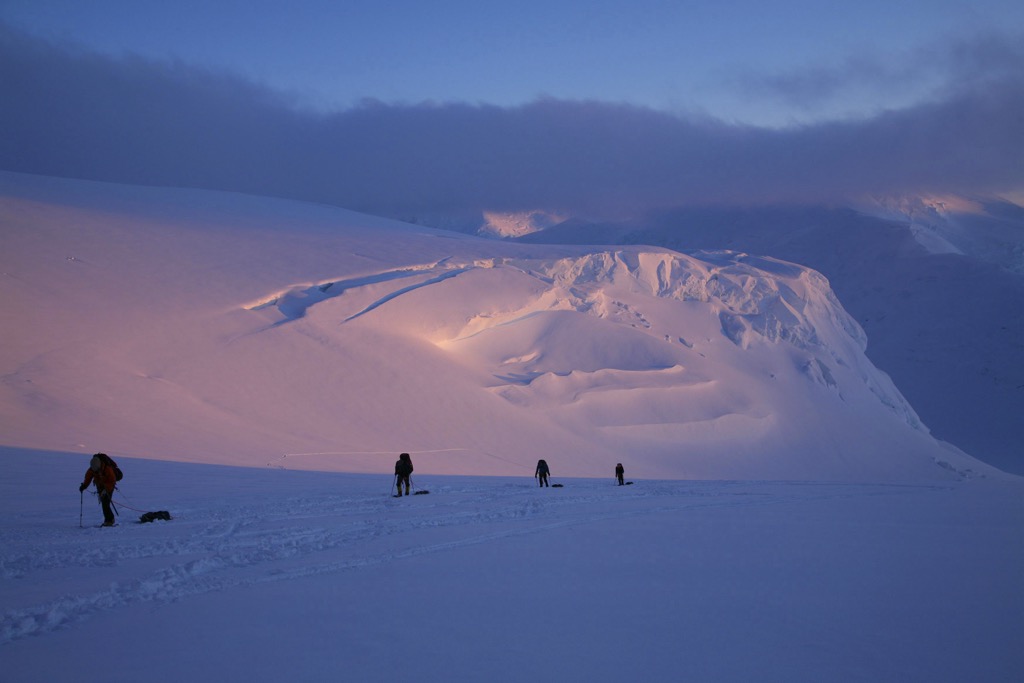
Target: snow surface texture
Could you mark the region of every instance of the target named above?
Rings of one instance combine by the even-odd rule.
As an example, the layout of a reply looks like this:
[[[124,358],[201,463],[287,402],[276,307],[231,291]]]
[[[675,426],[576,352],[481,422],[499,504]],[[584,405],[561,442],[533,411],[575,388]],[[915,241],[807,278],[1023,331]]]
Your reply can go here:
[[[391,476],[233,468],[121,458],[120,526],[100,529],[101,513],[91,490],[84,497],[84,528],[74,496],[88,456],[0,449],[5,476],[0,479],[0,679],[22,683],[88,682],[342,681],[459,682],[650,681],[919,683],[1024,681],[1023,488],[1018,478],[911,484],[638,480],[625,462],[631,486],[615,486],[610,468],[603,480],[564,479],[561,460],[551,460],[556,488],[539,489],[531,478],[443,477],[414,473],[413,484],[430,495],[390,498]],[[135,524],[140,509],[171,511],[172,521]]]
[[[413,452],[423,473],[528,475],[539,457],[558,461],[563,476],[603,476],[617,462],[629,460],[633,476],[656,478],[888,479],[965,478],[999,473],[932,437],[891,381],[864,356],[865,336],[817,272],[790,263],[733,252],[683,254],[641,246],[610,249],[512,244],[401,224],[322,206],[212,192],[123,187],[4,173],[0,215],[4,229],[3,276],[2,430],[8,445],[225,464],[359,472],[389,471],[396,452]]]

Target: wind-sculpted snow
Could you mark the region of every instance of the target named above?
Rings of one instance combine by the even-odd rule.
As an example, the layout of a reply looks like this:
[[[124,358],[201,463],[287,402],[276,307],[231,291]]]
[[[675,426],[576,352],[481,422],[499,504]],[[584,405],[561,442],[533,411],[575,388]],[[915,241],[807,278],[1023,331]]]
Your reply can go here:
[[[866,358],[866,337],[819,273],[792,263],[728,250],[684,253],[652,247],[537,246],[476,238],[282,201],[187,191],[99,186],[0,175],[12,194],[0,200],[6,239],[0,265],[13,294],[2,301],[6,336],[0,376],[1,430],[12,444],[215,463],[357,472],[388,471],[397,452],[419,453],[423,472],[509,476],[531,471],[538,458],[557,458],[574,476],[601,476],[628,454],[637,475],[655,478],[957,478],[986,471],[966,455],[934,440],[893,383]]]
[[[310,286],[296,286],[269,298],[247,306],[248,310],[258,311],[272,306],[281,312],[286,321],[298,319],[304,316],[309,308],[321,302],[343,294],[349,290],[367,285],[405,279],[413,279],[414,283],[396,291],[386,298],[376,302],[366,309],[352,316],[356,317],[386,302],[388,298],[393,298],[413,289],[430,284],[436,281],[428,278],[424,282],[420,276],[424,273],[440,272],[437,278],[442,279],[456,275],[461,269],[452,270],[439,263],[344,280],[326,282]]]
[[[1019,443],[1024,443],[1024,393],[1024,364],[1017,362],[1024,337],[1024,211],[1017,205],[989,197],[908,197],[868,200],[856,210],[838,207],[693,207],[667,211],[621,223],[591,223],[574,219],[520,239],[531,243],[605,245],[646,244],[688,252],[699,249],[728,249],[776,257],[814,268],[828,277],[843,305],[870,336],[869,355],[876,366],[889,374],[935,435],[990,463],[1024,475]]]
[[[837,324],[861,346],[867,345],[860,327],[842,310],[823,277],[811,270],[776,260],[723,252],[704,254],[708,261],[673,253],[604,252],[554,262],[501,259],[462,264],[450,258],[438,263],[293,289],[248,307],[254,311],[274,305],[288,321],[300,318],[312,306],[366,285],[410,279],[414,282],[391,292],[349,317],[346,321],[364,314],[401,295],[474,269],[484,270],[503,268],[515,270],[546,283],[546,292],[519,309],[496,316],[492,313],[478,313],[459,335],[465,338],[493,326],[503,325],[541,311],[570,310],[636,326],[651,327],[642,314],[621,301],[609,300],[606,289],[616,289],[684,302],[693,301],[714,305],[718,309],[723,333],[738,346],[749,345],[751,332],[770,341],[784,340],[799,346],[821,345],[813,321],[804,313],[818,311]]]
[[[679,327],[652,324],[649,309],[662,308],[654,299],[703,304],[718,316],[723,336],[744,349],[757,340],[785,342],[799,349],[833,355],[834,362],[846,363],[840,354],[848,343],[863,349],[867,345],[861,328],[844,312],[822,276],[808,269],[774,260],[724,252],[706,254],[704,259],[670,252],[599,252],[555,261],[504,259],[462,264],[455,260],[319,286],[306,295],[310,305],[369,283],[383,283],[416,277],[414,282],[384,295],[344,319],[345,323],[405,294],[473,271],[472,294],[452,298],[450,289],[438,293],[430,308],[431,341],[450,350],[471,345],[466,341],[483,334],[516,336],[508,327],[531,328],[531,341],[516,339],[519,344],[536,345],[540,339],[548,340],[544,351],[510,348],[500,364],[520,366],[508,376],[537,377],[539,366],[551,366],[555,356],[565,365],[549,371],[656,370],[677,366],[678,356],[662,342],[693,347],[684,340],[693,334],[685,315],[677,315]],[[274,299],[287,319],[297,318],[292,301]],[[815,364],[829,385],[834,385],[827,363],[818,357]],[[575,312],[615,325],[597,325],[572,319]],[[834,329],[827,340],[818,336],[818,319]],[[588,340],[599,336],[604,353],[587,346]],[[616,328],[643,331],[645,338]],[[501,308],[495,308],[496,295],[505,301]],[[577,334],[579,326],[588,327],[590,334]],[[520,293],[510,301],[509,290]],[[832,352],[829,342],[840,348]]]
[[[840,306],[824,277],[812,270],[778,260],[728,252],[685,254],[637,249],[595,252],[555,259],[500,258],[465,261],[453,256],[425,264],[326,283],[307,290],[302,316],[308,314],[325,338],[343,338],[345,327],[358,323],[377,332],[420,340],[445,351],[451,362],[482,374],[482,385],[519,412],[543,414],[561,429],[620,448],[671,449],[677,444],[698,444],[718,454],[720,444],[733,437],[750,444],[772,442],[795,416],[779,407],[772,385],[795,377],[801,392],[815,393],[816,384],[844,403],[863,408],[865,401],[916,430],[926,431],[896,388],[864,358],[864,332]],[[278,305],[286,323],[299,317],[292,299],[277,297],[267,305]],[[722,369],[744,367],[755,376],[726,382]]]

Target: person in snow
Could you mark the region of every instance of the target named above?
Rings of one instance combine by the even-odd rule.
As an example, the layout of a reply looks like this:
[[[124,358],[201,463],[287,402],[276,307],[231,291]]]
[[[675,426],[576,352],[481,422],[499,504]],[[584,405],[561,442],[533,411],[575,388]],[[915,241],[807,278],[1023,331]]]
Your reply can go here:
[[[618,485],[624,485],[624,468],[622,464],[618,463],[615,468],[615,475],[618,481]]]
[[[402,487],[403,481],[405,486],[405,495],[410,495],[410,477],[414,469],[409,453],[401,453],[398,460],[395,465],[395,471],[397,487],[397,496],[402,496]]]
[[[114,526],[115,518],[111,503],[112,497],[117,480],[115,470],[108,457],[102,453],[97,453],[92,457],[89,467],[85,473],[84,479],[79,488],[80,492],[84,492],[90,483],[95,483],[96,492],[101,505],[104,517],[104,522],[102,526]]]
[[[550,471],[545,459],[539,459],[535,472],[535,478],[538,479],[540,487],[548,486],[548,478]]]

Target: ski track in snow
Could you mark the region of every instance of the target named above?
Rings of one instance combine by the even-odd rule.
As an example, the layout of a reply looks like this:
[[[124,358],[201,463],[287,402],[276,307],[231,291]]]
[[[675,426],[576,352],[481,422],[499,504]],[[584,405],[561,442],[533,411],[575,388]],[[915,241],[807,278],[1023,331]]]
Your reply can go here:
[[[534,485],[450,485],[437,488],[429,495],[401,499],[333,494],[264,499],[264,503],[226,508],[192,508],[176,514],[173,522],[155,522],[159,529],[127,522],[113,530],[69,528],[41,536],[37,533],[9,536],[0,559],[0,574],[6,582],[41,572],[111,567],[142,560],[142,567],[163,566],[129,580],[114,581],[107,590],[61,597],[43,603],[4,611],[0,620],[0,646],[19,639],[49,633],[109,611],[145,602],[164,603],[216,591],[359,569],[555,529],[666,512],[684,513],[701,508],[775,505],[852,497],[899,494],[949,488],[941,485],[910,485],[778,482],[642,482],[627,488],[601,484],[573,482],[564,488],[538,490]],[[432,530],[468,528],[466,535],[441,542],[431,536]],[[646,498],[644,505],[631,510],[628,502]],[[650,497],[662,499],[659,505],[650,506]],[[132,516],[122,508],[122,521]],[[121,576],[133,570],[120,567]]]

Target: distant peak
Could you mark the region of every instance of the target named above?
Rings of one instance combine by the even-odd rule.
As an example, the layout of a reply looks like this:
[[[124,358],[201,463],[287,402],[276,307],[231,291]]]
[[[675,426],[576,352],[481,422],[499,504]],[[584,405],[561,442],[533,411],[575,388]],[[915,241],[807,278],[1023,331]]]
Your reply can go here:
[[[513,238],[541,231],[552,227],[567,220],[569,216],[561,214],[538,210],[533,211],[513,212],[503,212],[487,211],[483,212],[484,223],[478,231],[479,235],[504,238]]]

